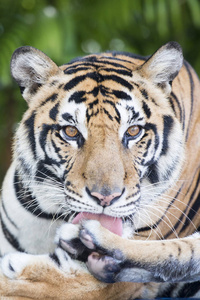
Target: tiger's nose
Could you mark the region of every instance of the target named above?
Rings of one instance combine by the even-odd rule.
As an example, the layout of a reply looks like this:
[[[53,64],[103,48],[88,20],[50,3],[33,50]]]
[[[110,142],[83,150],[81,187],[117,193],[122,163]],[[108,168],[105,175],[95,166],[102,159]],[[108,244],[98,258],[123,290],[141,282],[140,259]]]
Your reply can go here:
[[[101,206],[108,206],[116,200],[121,196],[121,193],[114,193],[110,195],[106,196],[102,195],[101,194],[96,192],[92,192],[91,195],[99,200]]]
[[[119,193],[118,191],[111,193],[103,193],[103,192],[101,193],[93,191],[91,193],[88,188],[87,190],[88,194],[92,196],[94,200],[96,200],[98,203],[99,204],[104,207],[107,206],[111,205],[112,204],[117,200],[118,200],[120,196],[121,196],[123,192],[120,191]]]

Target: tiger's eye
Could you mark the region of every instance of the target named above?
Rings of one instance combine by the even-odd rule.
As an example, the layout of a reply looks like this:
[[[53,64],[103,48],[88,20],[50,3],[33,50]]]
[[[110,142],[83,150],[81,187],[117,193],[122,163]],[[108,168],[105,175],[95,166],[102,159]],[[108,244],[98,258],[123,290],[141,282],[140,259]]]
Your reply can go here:
[[[134,137],[138,135],[140,131],[140,127],[136,125],[129,127],[127,131],[128,134],[132,137]]]
[[[66,126],[64,129],[65,134],[69,137],[72,138],[77,136],[78,132],[77,128],[73,126]]]

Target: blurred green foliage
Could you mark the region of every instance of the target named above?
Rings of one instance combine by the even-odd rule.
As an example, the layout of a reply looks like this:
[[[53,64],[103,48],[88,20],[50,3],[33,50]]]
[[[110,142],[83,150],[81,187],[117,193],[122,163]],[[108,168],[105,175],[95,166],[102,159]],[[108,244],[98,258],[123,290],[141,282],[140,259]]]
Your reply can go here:
[[[11,150],[10,141],[17,123],[26,107],[26,103],[22,99],[16,84],[11,79],[9,67],[11,55],[15,49],[23,45],[31,45],[43,51],[58,64],[62,64],[77,56],[109,50],[127,51],[144,55],[150,55],[163,44],[170,40],[176,40],[182,45],[185,57],[194,67],[199,75],[200,73],[200,1],[196,0],[14,0],[0,0],[0,7],[0,124],[0,182],[10,162]]]

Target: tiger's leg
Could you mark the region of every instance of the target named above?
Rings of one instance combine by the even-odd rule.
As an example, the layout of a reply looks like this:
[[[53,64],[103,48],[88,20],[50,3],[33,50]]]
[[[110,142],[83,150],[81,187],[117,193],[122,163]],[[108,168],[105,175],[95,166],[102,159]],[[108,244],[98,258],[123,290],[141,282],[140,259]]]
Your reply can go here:
[[[98,299],[105,300],[110,299],[115,300],[122,299],[139,298],[143,293],[148,294],[149,298],[156,296],[156,287],[150,285],[145,287],[141,284],[133,283],[117,283],[108,285],[95,279],[88,271],[84,263],[71,258],[74,257],[84,258],[88,250],[78,238],[79,234],[79,230],[78,226],[70,224],[63,225],[57,234],[56,241],[58,247],[53,255],[32,255],[18,252],[6,255],[2,260],[1,265],[3,274],[0,274],[0,295],[8,297],[12,300],[30,299],[67,300],[91,300]]]
[[[94,289],[98,295],[106,286],[105,284],[101,285],[86,271],[80,267],[76,269],[69,269],[69,272],[63,271],[59,268],[51,261],[49,260],[47,256],[36,256],[30,257],[29,255],[17,253],[10,256],[10,264],[11,272],[5,272],[11,279],[1,276],[0,279],[0,296],[25,297],[32,299],[73,300],[80,299],[80,295],[87,297],[87,299],[94,299],[91,297],[89,298],[89,293],[93,294]],[[17,269],[14,270],[13,267],[16,267],[16,263],[12,260],[23,260],[23,266],[21,270]],[[5,264],[3,267],[3,271],[5,271]]]
[[[84,223],[83,228],[80,233],[80,240],[94,252],[88,257],[87,265],[91,273],[97,278],[105,282],[117,282],[121,281],[136,282],[190,282],[200,280],[200,234],[196,233],[191,236],[181,239],[154,241],[143,241],[123,239],[102,227],[98,221],[90,220]]]
[[[34,255],[18,252],[5,255],[2,260],[1,265],[3,275],[12,280],[10,285],[10,281],[2,277],[0,281],[0,295],[9,296],[13,296],[30,297],[30,299],[79,299],[78,295],[87,291],[95,289],[98,290],[105,288],[105,284],[102,285],[98,283],[98,289],[96,286],[97,279],[90,275],[84,263],[75,260],[71,257],[77,255],[78,251],[74,252],[73,247],[68,244],[69,253],[71,249],[71,256],[67,252],[66,249],[67,242],[64,243],[65,249],[63,250],[59,245],[62,240],[61,234],[65,233],[65,239],[70,240],[71,244],[75,241],[79,231],[78,230],[77,226],[68,224],[65,231],[58,232],[56,240],[58,247],[53,254],[39,255]],[[83,248],[85,248],[81,242]]]

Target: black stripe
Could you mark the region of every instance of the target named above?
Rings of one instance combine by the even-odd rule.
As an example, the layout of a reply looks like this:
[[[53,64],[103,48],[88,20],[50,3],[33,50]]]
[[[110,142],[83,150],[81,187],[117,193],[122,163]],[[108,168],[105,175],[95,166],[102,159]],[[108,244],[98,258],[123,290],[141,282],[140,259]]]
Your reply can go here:
[[[54,261],[54,264],[55,262],[57,266],[60,266],[60,261],[56,253],[55,252],[51,254],[49,254],[50,259]]]
[[[52,125],[44,124],[43,123],[42,128],[40,132],[40,136],[39,139],[40,145],[46,155],[45,147],[47,143],[46,142],[48,133],[50,132],[48,131],[52,131],[53,126]]]
[[[86,112],[87,123],[89,123],[91,117],[96,116],[99,114],[99,109],[95,110],[97,111],[95,113],[92,109],[92,112],[89,113],[88,108]]]
[[[165,288],[164,292],[159,293],[156,298],[156,299],[160,297],[164,297],[167,298],[173,296],[173,291],[177,289],[177,284],[175,283],[171,284],[173,283],[168,283],[170,284],[166,287],[168,288]]]
[[[190,95],[191,99],[190,100],[191,102],[190,115],[189,119],[188,124],[191,124],[191,120],[193,112],[193,107],[194,99],[193,95],[194,85],[193,78],[190,70],[190,66],[185,60],[184,62],[184,66],[185,66],[189,77],[190,83],[190,89],[191,87]],[[190,126],[188,125],[187,129],[186,140],[188,139]]]
[[[147,143],[145,148],[146,150],[144,154],[143,153],[143,157],[146,157],[147,155],[152,142],[152,141],[150,138]],[[142,163],[143,165],[145,161],[145,160],[143,158]],[[147,165],[149,165],[148,162]]]
[[[88,92],[88,94],[92,94],[94,97],[98,97],[97,96],[99,92],[99,90],[100,90],[104,87],[100,85],[95,87],[94,87],[92,91]]]
[[[62,118],[67,121],[73,123],[74,121],[73,117],[71,117],[73,116],[68,113],[64,113],[63,115],[62,113]]]
[[[26,120],[25,119],[24,125],[26,126],[27,130],[27,137],[29,141],[29,145],[32,152],[35,160],[36,158],[36,146],[34,130],[35,114],[37,112],[33,111],[30,117]]]
[[[53,173],[47,168],[46,168],[43,162],[44,161],[41,161],[37,163],[37,167],[35,175],[35,181],[41,182],[45,181],[44,180],[49,178],[50,179],[54,181],[52,182],[59,182],[57,183],[61,184],[61,182],[60,178],[56,176],[57,175]]]
[[[75,59],[70,62],[75,63],[79,63],[78,65],[79,67],[81,63],[83,67],[84,66],[90,66],[97,69],[101,67],[101,68],[106,66],[106,67],[110,65],[117,68],[121,68],[130,72],[129,75],[132,71],[133,70],[121,64],[120,62],[124,62],[133,63],[132,61],[119,58],[110,56],[111,57],[106,58],[102,56],[98,56],[92,55],[94,56],[88,56],[81,58]],[[74,67],[73,65],[72,67]]]
[[[143,102],[142,100],[142,107],[148,119],[149,118],[151,117],[151,111],[149,107],[144,100]]]
[[[68,166],[65,170],[64,173],[64,177],[66,177],[66,176],[71,170],[73,167],[74,163],[73,161],[72,163],[70,158],[68,162]],[[71,161],[71,165],[69,165],[69,164]]]
[[[104,113],[109,117],[109,119],[113,121],[113,118],[108,111],[104,108],[103,109]]]
[[[128,54],[130,53],[119,53],[117,54],[116,52],[114,53],[112,52],[111,51],[111,55],[113,55],[113,56],[109,56],[108,58],[104,56],[99,57],[99,60],[96,62],[102,63],[108,65],[110,65],[109,64],[114,66],[120,68],[120,67],[126,69],[130,71],[132,71],[133,70],[121,64],[121,62],[124,63],[132,63],[130,64],[135,65],[134,61],[132,61],[129,59],[128,59],[129,57],[133,58],[137,58]],[[114,57],[115,53],[118,55],[124,55],[124,58],[115,56]]]
[[[39,140],[41,148],[42,148],[45,156],[44,160],[39,161],[38,166],[39,169],[39,166],[45,165],[45,164],[50,166],[55,165],[59,167],[61,165],[59,164],[63,162],[62,158],[60,161],[56,160],[51,157],[48,156],[45,148],[47,144],[47,141],[48,133],[53,131],[54,129],[58,130],[57,125],[53,125],[43,124],[42,126],[42,130],[40,132]],[[56,152],[58,156],[60,155]]]
[[[101,70],[104,70],[109,73],[109,72],[116,73],[120,75],[122,75],[132,77],[132,71],[128,71],[123,68],[124,69],[118,69],[120,68],[116,69],[114,68],[110,68],[104,67],[106,68],[101,68]]]
[[[180,233],[186,229],[187,227],[187,226],[191,224],[191,220],[192,220],[194,216],[196,216],[198,209],[199,211],[200,205],[200,193],[199,193],[196,199],[195,200],[195,201],[189,211],[189,213],[187,213],[187,217],[181,230]],[[195,195],[198,188],[199,188],[200,180],[200,173],[199,173],[195,186],[195,188],[194,188],[190,197],[190,202],[192,201]]]
[[[129,91],[132,91],[133,89],[133,85],[132,85],[126,80],[116,75],[107,75],[103,76],[103,78],[104,82],[106,80],[111,80],[116,82],[129,89]]]
[[[140,91],[143,97],[145,97],[146,101],[147,100],[149,99],[147,91],[144,89],[140,90]]]
[[[112,94],[113,94],[119,99],[128,100],[132,100],[132,97],[126,93],[122,91],[118,90],[112,90]]]
[[[109,73],[110,72],[115,73],[126,76],[132,77],[132,70],[125,68],[123,65],[114,63],[109,61],[95,60],[94,63],[85,63],[83,62],[82,66],[78,65],[65,69],[64,73],[67,74],[74,74],[84,70],[86,70],[84,71],[90,70],[91,72],[92,68],[96,67],[97,71],[100,67],[102,71],[103,70],[104,70]],[[112,68],[107,66],[110,65],[113,67],[118,67],[116,68]],[[98,63],[102,63],[99,65],[97,65]]]
[[[73,67],[75,66],[71,67],[70,67],[64,70],[64,74],[74,74],[80,71],[85,71],[90,69],[90,67],[86,67],[82,66],[84,67],[80,66],[82,67],[77,66]]]
[[[70,97],[68,101],[69,102],[75,101],[73,102],[77,103],[81,103],[86,101],[86,97],[85,96],[86,92],[84,91],[77,91],[73,93]]]
[[[60,159],[60,162],[59,163],[61,164],[66,162],[66,160],[62,158],[64,157],[60,154],[59,154],[61,150],[61,148],[57,146],[57,145],[53,139],[51,142],[53,149],[54,147],[54,152],[57,154]]]
[[[81,82],[86,79],[87,76],[85,75],[80,75],[82,76],[78,76],[69,81],[66,85],[65,83],[64,90],[66,90],[68,91],[74,88],[76,86]]]
[[[151,183],[154,184],[158,182],[159,182],[158,169],[157,164],[155,163],[149,166],[149,172],[148,177]]]
[[[117,116],[115,116],[116,121],[117,121],[119,124],[121,120],[121,116],[116,106],[112,101],[108,100],[103,100],[103,103],[106,103],[111,105],[115,110]]]
[[[58,113],[59,103],[58,103],[50,110],[49,115],[49,116],[52,120],[56,121],[56,118]]]
[[[113,75],[105,75],[103,76],[99,74],[96,72],[90,72],[92,73],[88,73],[85,75],[78,76],[69,81],[66,85],[65,83],[64,89],[69,91],[70,90],[72,89],[87,78],[90,78],[96,81],[97,82],[102,82],[106,80],[110,80],[115,81],[123,86],[127,88],[131,91],[133,90],[133,86],[126,80],[120,77],[121,76]]]
[[[189,206],[190,208],[190,204],[192,201],[196,192],[197,187],[198,189],[198,184],[196,184],[195,189],[194,189],[189,201],[187,204],[186,208],[184,210],[176,223],[172,228],[176,230],[181,223],[183,219],[187,214],[188,216],[187,210]],[[187,197],[187,196],[190,191],[192,185],[194,181],[195,175],[196,177],[196,171],[195,174],[191,180],[191,182],[190,186],[185,194],[185,197]],[[164,237],[166,239],[168,238],[171,233],[171,231],[167,233]],[[199,182],[200,173],[198,176],[197,182]],[[182,228],[180,232],[184,230]],[[192,207],[191,210],[192,212]],[[187,221],[187,216],[186,219]],[[184,224],[183,227],[185,226]],[[197,203],[198,205],[198,202]]]
[[[188,297],[195,296],[195,295],[200,289],[200,281],[196,281],[198,282],[186,283],[184,285],[178,293],[177,297],[184,298]]]
[[[18,227],[17,226],[13,221],[8,214],[6,209],[5,209],[3,197],[1,195],[2,200],[1,198],[2,208],[6,217],[11,224],[17,229]]]
[[[199,210],[200,206],[200,193],[199,193],[197,198],[196,199],[194,203],[190,209],[184,224],[180,232],[184,231],[187,227],[188,226],[192,225],[191,224],[191,222],[196,215],[198,210]]]
[[[92,55],[85,57],[79,57],[72,59],[67,65],[66,63],[67,70],[70,68],[74,68],[74,64],[76,66],[80,66],[81,63],[84,66],[90,66],[94,67],[94,63],[105,63],[108,65],[110,64],[116,67],[120,68],[120,67],[128,70],[129,71],[133,71],[129,68],[124,66],[125,65],[120,64],[120,62],[126,62],[130,63],[134,65],[134,62],[129,58],[145,61],[151,56],[143,56],[131,53],[125,52],[115,51],[111,52],[109,51],[105,53],[107,57],[103,56],[96,55]]]
[[[155,147],[155,149],[156,151],[159,145],[159,137],[157,132],[157,128],[156,124],[150,123],[146,123],[146,126],[145,124],[144,128],[146,131],[151,130],[154,132],[155,138],[155,143],[154,141]]]
[[[172,102],[172,104],[174,100],[175,101],[178,107],[180,114],[180,121],[182,124],[182,128],[184,131],[185,125],[185,117],[184,106],[182,109],[180,102],[177,97],[174,93],[172,90],[171,95],[172,99],[173,97]]]
[[[43,101],[40,105],[41,108],[43,106],[50,101],[53,102],[55,102],[56,98],[57,100],[58,94],[57,93],[53,93],[52,95]]]
[[[27,188],[24,187],[16,171],[15,173],[14,180],[14,186],[16,197],[20,204],[24,207],[26,211],[30,212],[30,213],[38,218],[51,219],[55,219],[59,217],[60,219],[61,215],[59,214],[54,214],[50,213],[50,214],[45,212],[40,209],[39,204],[36,199],[37,198],[33,197],[31,191]]]
[[[18,251],[21,252],[25,252],[25,251],[20,245],[16,237],[14,237],[5,225],[1,217],[1,225],[3,233],[8,242]]]
[[[163,133],[163,143],[161,155],[165,155],[167,153],[169,146],[168,141],[170,137],[169,137],[171,129],[172,129],[173,123],[174,122],[172,117],[170,116],[168,116],[164,115],[163,118],[163,128],[164,126]]]
[[[92,102],[88,103],[89,109],[93,109],[94,106],[98,105],[99,101],[97,98],[96,100],[95,100]]]

